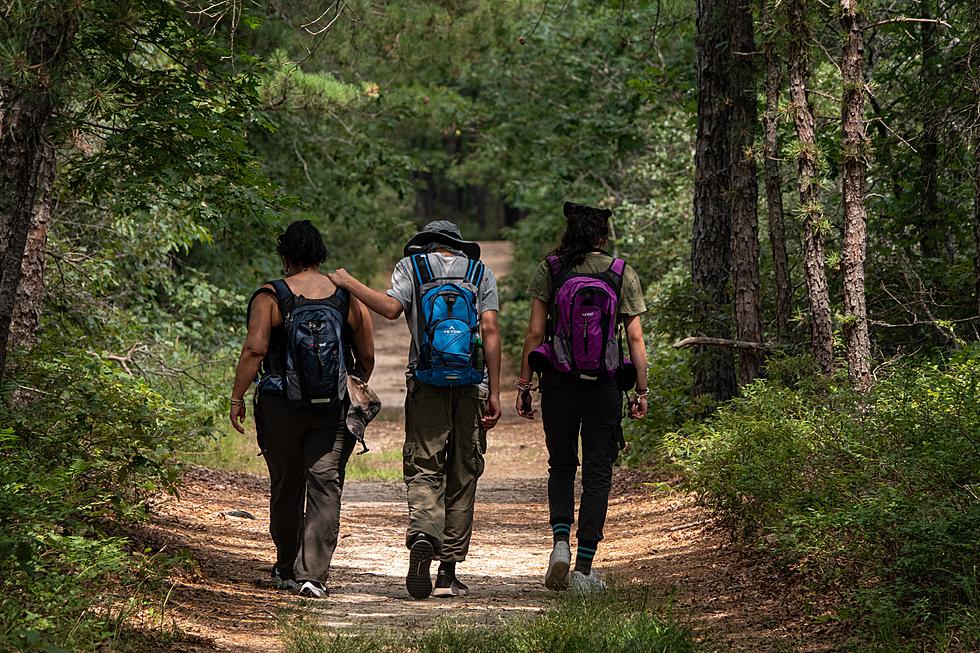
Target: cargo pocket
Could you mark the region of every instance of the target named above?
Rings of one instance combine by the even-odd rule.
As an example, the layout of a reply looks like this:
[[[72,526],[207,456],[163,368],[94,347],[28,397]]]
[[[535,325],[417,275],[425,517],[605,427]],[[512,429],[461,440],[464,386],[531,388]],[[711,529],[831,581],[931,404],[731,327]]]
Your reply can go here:
[[[419,473],[414,461],[415,456],[416,444],[413,442],[406,442],[403,447],[403,477],[406,484]]]

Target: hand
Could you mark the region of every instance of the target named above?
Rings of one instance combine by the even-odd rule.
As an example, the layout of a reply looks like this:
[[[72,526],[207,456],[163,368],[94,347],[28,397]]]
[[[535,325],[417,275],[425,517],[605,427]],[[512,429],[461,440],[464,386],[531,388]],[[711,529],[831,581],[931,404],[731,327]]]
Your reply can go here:
[[[532,408],[525,412],[524,405],[531,406],[531,397],[530,390],[526,390],[524,391],[519,391],[516,400],[516,411],[518,415],[526,419],[534,421],[536,411]]]
[[[237,431],[243,434],[246,433],[242,425],[244,422],[246,415],[246,407],[242,404],[233,404],[230,408],[229,418],[232,425]]]
[[[488,400],[486,412],[482,418],[482,425],[485,431],[489,431],[495,427],[501,416],[501,407],[499,394],[491,394]]]
[[[339,288],[349,289],[354,278],[345,268],[338,268],[333,272],[327,273],[327,276],[333,284]]]
[[[644,397],[636,397],[630,402],[629,413],[630,418],[637,420],[643,419],[646,415],[648,411],[648,402],[647,397],[643,396]]]

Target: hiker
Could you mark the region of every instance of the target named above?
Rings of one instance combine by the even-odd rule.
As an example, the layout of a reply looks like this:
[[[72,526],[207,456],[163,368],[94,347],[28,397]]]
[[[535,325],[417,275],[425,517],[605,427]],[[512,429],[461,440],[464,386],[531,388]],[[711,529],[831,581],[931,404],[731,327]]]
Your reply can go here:
[[[338,536],[344,469],[354,447],[355,437],[348,432],[345,420],[348,408],[348,370],[355,370],[366,382],[374,368],[374,349],[371,316],[364,306],[318,270],[327,254],[321,235],[308,220],[293,222],[278,238],[277,252],[282,258],[282,278],[263,285],[250,298],[247,315],[248,331],[240,357],[231,398],[230,420],[234,428],[244,434],[245,392],[261,370],[253,403],[259,446],[268,466],[271,486],[270,531],[278,553],[271,577],[276,588],[297,591],[304,596],[320,599],[328,594],[326,583]]]
[[[404,312],[412,340],[408,359],[403,466],[409,506],[409,524],[405,541],[410,551],[406,587],[412,598],[464,596],[469,588],[456,577],[456,564],[465,560],[472,535],[474,503],[477,481],[484,469],[487,431],[495,426],[501,414],[499,395],[500,347],[497,286],[492,271],[481,262],[479,244],[463,240],[458,227],[448,220],[432,221],[409,240],[391,278],[391,289],[384,293],[370,289],[341,268],[329,276],[337,286],[345,288],[376,313],[392,321]],[[431,560],[440,561],[434,590],[430,573]]]
[[[549,459],[548,495],[553,547],[545,578],[546,587],[555,591],[570,587],[579,592],[602,591],[606,586],[591,565],[603,535],[614,463],[624,443],[621,424],[624,392],[635,385],[636,391],[629,403],[629,417],[641,420],[647,413],[646,353],[640,317],[646,308],[639,278],[629,264],[606,253],[611,211],[565,202],[563,210],[567,225],[559,247],[537,266],[526,292],[532,297],[531,313],[525,336],[516,407],[520,416],[534,420],[530,391],[532,370],[539,373],[542,416]],[[575,567],[570,576],[570,533],[574,518],[574,492],[579,436],[582,442],[582,482]],[[623,327],[627,337],[629,358],[625,360],[622,349]]]

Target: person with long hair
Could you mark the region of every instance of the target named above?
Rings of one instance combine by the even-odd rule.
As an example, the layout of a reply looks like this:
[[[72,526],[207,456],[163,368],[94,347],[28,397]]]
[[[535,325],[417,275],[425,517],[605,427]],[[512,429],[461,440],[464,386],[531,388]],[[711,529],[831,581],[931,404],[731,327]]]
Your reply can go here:
[[[526,332],[518,386],[517,413],[528,419],[535,419],[530,396],[532,367],[540,374],[541,410],[549,459],[548,497],[553,546],[544,584],[552,590],[601,591],[606,585],[591,566],[603,535],[614,463],[623,444],[622,425],[624,391],[635,384],[635,393],[629,403],[629,417],[642,420],[647,411],[646,352],[640,316],[646,309],[639,277],[629,265],[606,252],[612,211],[566,202],[563,211],[567,224],[559,246],[539,264],[526,290],[533,300]],[[580,437],[582,449],[582,491],[580,503],[575,566],[571,572],[570,534],[575,512],[574,490]],[[628,344],[628,360],[620,344],[623,330]]]
[[[247,331],[231,395],[230,422],[242,434],[246,412],[244,394],[258,376],[254,402],[256,430],[260,448],[268,466],[271,486],[270,529],[277,553],[271,579],[276,588],[294,591],[313,599],[328,596],[326,582],[338,538],[344,471],[356,441],[347,428],[346,417],[348,407],[347,374],[354,374],[367,381],[374,367],[374,348],[371,315],[363,305],[319,271],[328,254],[319,231],[307,220],[293,222],[278,238],[277,253],[281,256],[283,278],[267,283],[254,293],[248,305]],[[297,355],[294,345],[300,328],[316,328],[313,351],[316,372],[305,372],[292,362]],[[289,320],[302,311],[306,320]]]

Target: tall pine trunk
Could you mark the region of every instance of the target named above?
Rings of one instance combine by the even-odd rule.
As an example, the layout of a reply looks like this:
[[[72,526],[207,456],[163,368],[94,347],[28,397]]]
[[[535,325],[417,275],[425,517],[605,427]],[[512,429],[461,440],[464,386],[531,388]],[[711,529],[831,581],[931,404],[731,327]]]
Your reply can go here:
[[[49,163],[53,154],[48,132],[54,105],[53,83],[75,33],[77,4],[39,3],[25,43],[26,59],[31,74],[26,81],[14,83],[0,81],[3,85],[3,104],[0,108],[0,235],[3,247],[0,262],[0,375],[5,370],[11,338],[11,330],[24,264],[24,256],[35,210],[48,182]]]
[[[919,195],[918,222],[922,255],[928,258],[937,258],[941,256],[945,239],[939,217],[938,186],[939,132],[934,104],[932,100],[932,90],[937,84],[938,67],[937,62],[936,24],[931,21],[933,14],[931,6],[935,0],[920,0],[920,17],[926,20],[919,24],[921,52],[921,62],[919,71],[921,134],[918,145],[921,190]]]
[[[974,237],[974,261],[975,287],[977,315],[980,315],[980,129],[974,136],[974,161],[975,165],[974,184],[974,221],[973,225]]]
[[[763,33],[767,35],[764,51],[766,66],[765,90],[766,106],[763,119],[764,127],[763,147],[765,180],[767,203],[767,217],[775,281],[776,299],[776,327],[777,339],[781,340],[786,338],[792,310],[792,289],[786,245],[782,191],[782,181],[779,160],[778,133],[778,107],[782,77],[778,55],[769,35],[774,32],[774,22],[769,7],[769,0],[762,0],[762,13]]]
[[[842,257],[843,277],[844,333],[849,374],[854,384],[860,389],[867,389],[870,384],[870,345],[865,296],[865,264],[867,237],[865,196],[866,158],[870,148],[866,135],[863,115],[865,103],[864,60],[864,37],[858,13],[858,0],[841,0],[841,25],[846,35],[841,64],[843,81],[842,110],[843,163],[842,190],[844,218],[844,237]]]
[[[821,230],[824,219],[816,178],[817,168],[817,152],[814,117],[808,94],[808,84],[810,61],[809,52],[810,34],[806,25],[804,0],[789,0],[788,8],[790,26],[789,51],[789,79],[796,131],[799,142],[798,169],[798,183],[804,232],[804,268],[809,313],[812,350],[818,367],[825,373],[832,372],[833,365],[832,323],[828,287],[825,267],[823,238]]]
[[[750,0],[734,0],[732,8],[731,141],[731,156],[730,178],[732,209],[732,266],[734,285],[737,338],[742,341],[763,343],[760,292],[758,224],[758,191],[757,170],[753,148],[758,123],[757,106],[757,72],[753,21]],[[749,384],[760,375],[762,364],[761,352],[757,349],[739,348],[740,382]]]
[[[728,77],[730,70],[729,32],[731,27],[728,11],[728,0],[697,0],[697,43],[698,89],[697,134],[695,157],[696,166],[692,244],[692,282],[695,295],[693,313],[701,335],[726,339],[731,335],[728,327],[731,229],[731,209],[728,197],[729,138]],[[720,402],[734,397],[737,389],[733,354],[728,349],[700,347],[695,349],[693,362],[694,392],[699,395],[709,395]]]

